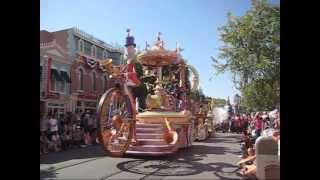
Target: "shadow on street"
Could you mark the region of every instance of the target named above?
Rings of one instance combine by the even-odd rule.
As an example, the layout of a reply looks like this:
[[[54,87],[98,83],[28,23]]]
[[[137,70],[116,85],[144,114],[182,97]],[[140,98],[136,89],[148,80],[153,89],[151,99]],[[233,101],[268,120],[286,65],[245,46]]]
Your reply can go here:
[[[238,143],[239,137],[238,135],[222,135],[224,136],[212,138],[205,141],[198,142],[189,148],[179,150],[177,153],[169,156],[161,157],[152,157],[126,156],[135,159],[129,161],[118,163],[117,167],[121,170],[127,172],[145,175],[144,179],[150,179],[147,177],[162,176],[183,176],[194,175],[199,174],[203,172],[211,172],[217,177],[221,179],[236,179],[233,177],[237,177],[237,179],[241,179],[245,178],[235,173],[239,170],[239,167],[235,165],[230,163],[222,162],[204,163],[199,161],[203,160],[209,156],[207,155],[222,155],[226,154],[241,155],[240,150],[236,151],[231,148],[220,146],[216,146],[216,144],[221,143]],[[143,166],[146,161],[148,165]],[[233,178],[229,177],[232,176]]]
[[[85,159],[101,157],[105,157],[107,155],[106,154],[100,145],[93,145],[95,146],[85,147],[87,148],[74,149],[66,150],[62,152],[54,152],[44,155],[40,157],[40,164],[55,164],[57,163],[75,159]]]
[[[45,170],[40,170],[40,180],[46,178],[46,179],[49,178],[56,178],[57,176],[56,177],[56,172],[55,171]]]

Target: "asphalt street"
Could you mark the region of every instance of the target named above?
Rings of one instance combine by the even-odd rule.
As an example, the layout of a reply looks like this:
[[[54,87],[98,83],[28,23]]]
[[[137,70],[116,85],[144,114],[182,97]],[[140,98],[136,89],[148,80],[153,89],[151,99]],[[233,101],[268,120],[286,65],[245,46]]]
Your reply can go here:
[[[210,138],[205,141],[199,142],[194,142],[192,147],[186,149],[182,149],[173,155],[162,157],[147,157],[127,156],[119,158],[110,157],[106,156],[100,145],[92,146],[79,149],[74,149],[61,152],[53,153],[41,156],[40,161],[40,179],[82,180],[133,179],[150,179],[154,180],[187,179],[194,179],[198,180],[205,179],[244,179],[235,173],[239,168],[234,164],[239,161],[240,149],[239,141],[241,136],[237,134],[217,133],[214,137]]]

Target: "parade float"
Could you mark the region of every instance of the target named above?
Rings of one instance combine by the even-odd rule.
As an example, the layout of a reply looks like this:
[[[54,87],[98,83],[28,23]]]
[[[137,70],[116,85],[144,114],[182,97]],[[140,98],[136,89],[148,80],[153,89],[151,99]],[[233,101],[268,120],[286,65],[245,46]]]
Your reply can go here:
[[[197,103],[195,103],[198,108],[198,110],[196,110],[196,113],[193,113],[194,121],[194,127],[193,132],[194,130],[193,136],[194,134],[194,140],[202,141],[208,139],[209,137],[213,137],[214,133],[215,133],[214,124],[214,115],[212,112],[211,102],[207,99],[205,99]]]
[[[217,123],[214,113],[214,102],[212,98],[209,102],[208,100],[208,109],[209,107],[207,115],[206,124],[208,131],[209,137],[214,137],[215,133],[216,133],[215,128],[217,124]]]
[[[98,107],[98,122],[100,142],[107,153],[112,156],[122,156],[126,154],[155,156],[171,154],[176,152],[181,148],[185,148],[192,145],[192,124],[190,108],[190,104],[187,99],[187,93],[192,88],[186,74],[188,66],[180,53],[181,48],[177,45],[176,50],[170,50],[166,49],[159,33],[153,46],[150,48],[147,42],[144,50],[136,53],[135,50],[134,38],[128,30],[128,35],[126,39],[126,46],[128,54],[126,65],[114,66],[111,59],[106,59],[100,63],[100,67],[104,72],[108,73],[115,82],[115,87],[106,91],[100,99]],[[135,90],[141,86],[143,83],[147,88],[147,96],[141,102]],[[136,64],[142,65],[143,75],[138,78]],[[142,109],[140,107],[142,102],[146,102],[146,107]],[[199,82],[192,82],[194,84]]]
[[[213,115],[208,116],[208,112],[209,113],[211,108],[210,105],[211,101],[208,99],[203,97],[199,98],[200,97],[196,98],[191,98],[191,108],[193,127],[193,140],[196,140],[201,141],[205,140],[211,136],[213,132],[213,126],[212,122],[213,118]],[[191,71],[192,78],[190,75],[190,80],[188,80],[192,83],[190,84],[191,88],[190,89],[191,93],[197,94],[199,90],[198,86],[199,84],[199,76],[198,72],[195,67],[189,64],[188,65],[188,69],[190,73]]]

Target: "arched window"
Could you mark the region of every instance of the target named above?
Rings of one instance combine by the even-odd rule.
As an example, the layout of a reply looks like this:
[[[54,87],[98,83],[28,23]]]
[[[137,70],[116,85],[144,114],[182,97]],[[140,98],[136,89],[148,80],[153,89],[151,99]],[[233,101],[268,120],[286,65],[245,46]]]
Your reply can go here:
[[[96,74],[94,71],[92,74],[92,81],[93,91],[96,91]]]
[[[79,69],[79,88],[80,90],[84,90],[83,84],[84,85],[83,79],[84,73],[82,69]]]
[[[81,38],[78,42],[78,46],[79,52],[83,52],[84,50],[84,44],[82,39]]]

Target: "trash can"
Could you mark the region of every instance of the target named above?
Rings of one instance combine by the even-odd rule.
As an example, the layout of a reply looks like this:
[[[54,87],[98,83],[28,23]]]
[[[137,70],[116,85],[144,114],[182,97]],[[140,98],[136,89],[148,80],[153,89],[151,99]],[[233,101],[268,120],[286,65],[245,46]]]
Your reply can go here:
[[[272,137],[270,136],[265,137],[261,136],[262,137],[257,138],[255,146],[256,148],[256,163],[257,171],[256,175],[258,179],[280,179],[280,161],[278,157],[278,143],[274,141]]]

